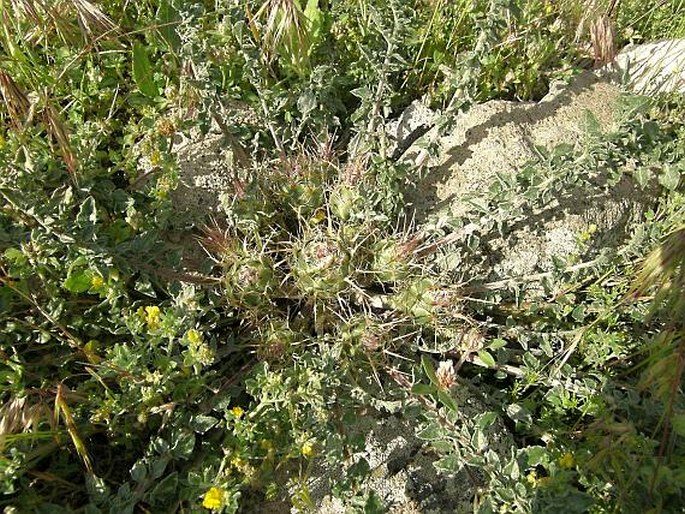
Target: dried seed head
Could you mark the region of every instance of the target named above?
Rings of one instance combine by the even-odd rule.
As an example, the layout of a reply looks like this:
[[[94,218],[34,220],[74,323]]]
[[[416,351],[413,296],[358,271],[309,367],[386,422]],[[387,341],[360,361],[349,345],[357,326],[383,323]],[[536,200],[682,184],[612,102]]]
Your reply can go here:
[[[77,13],[79,24],[83,33],[89,40],[93,40],[95,37],[109,33],[115,33],[117,29],[116,24],[96,6],[86,0],[70,0]]]
[[[590,27],[591,40],[592,44],[595,67],[599,68],[613,61],[616,54],[615,39],[613,26],[612,22],[608,16],[604,15],[594,20]]]
[[[4,104],[8,112],[10,121],[16,128],[20,128],[24,123],[30,108],[30,103],[28,98],[15,82],[10,75],[0,69],[0,94],[4,100]]]
[[[441,361],[438,366],[436,373],[439,385],[444,389],[448,390],[454,386],[457,382],[457,378],[456,373],[454,369],[454,365],[452,360],[445,361]]]
[[[348,185],[353,186],[359,184],[363,178],[366,167],[365,159],[361,158],[356,158],[351,160],[343,167],[341,175],[343,182]]]
[[[176,131],[176,127],[174,122],[171,118],[167,117],[163,117],[156,121],[155,126],[157,131],[161,136],[166,137],[170,137],[174,135]]]
[[[223,258],[231,254],[235,246],[235,241],[227,229],[222,229],[216,220],[213,220],[211,224],[201,228],[202,236],[198,237],[199,242],[206,251],[219,257],[219,258]]]
[[[366,330],[362,336],[361,343],[364,349],[371,352],[375,351],[379,349],[381,345],[381,337],[376,333],[371,330]]]
[[[48,132],[58,144],[65,163],[73,181],[77,184],[77,160],[71,145],[68,131],[58,112],[51,106],[51,105],[47,105],[44,110],[44,114]]]

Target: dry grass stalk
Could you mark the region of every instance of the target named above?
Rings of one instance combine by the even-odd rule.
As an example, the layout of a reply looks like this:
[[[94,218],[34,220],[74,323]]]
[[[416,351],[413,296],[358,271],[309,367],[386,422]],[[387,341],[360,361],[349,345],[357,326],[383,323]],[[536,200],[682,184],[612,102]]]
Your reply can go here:
[[[674,307],[676,312],[685,312],[685,225],[681,225],[670,234],[664,243],[650,253],[645,259],[633,286],[629,292],[627,297],[639,298],[645,295],[650,288],[657,287],[655,304],[669,296],[674,300]]]
[[[30,107],[30,103],[26,95],[17,85],[10,75],[4,71],[0,69],[0,93],[2,97],[11,122],[16,129],[20,129],[25,123]]]
[[[19,398],[15,397],[6,402],[0,409],[0,452],[4,451],[8,436],[19,433],[25,433],[38,428],[41,420],[49,419],[47,407],[40,403],[31,405],[26,402],[26,398]]]
[[[608,16],[604,15],[595,19],[590,26],[590,31],[595,68],[599,68],[612,62],[616,55],[616,49],[614,29],[612,20]]]
[[[73,182],[77,185],[77,161],[69,140],[68,133],[66,127],[58,114],[51,105],[46,105],[44,112],[45,119],[48,132],[52,137],[56,141]]]
[[[266,51],[269,58],[273,58],[282,44],[294,55],[301,56],[310,45],[307,36],[306,17],[295,0],[266,0],[253,17],[248,14],[253,35]],[[263,24],[264,30],[263,35],[258,25],[259,19],[265,19]]]
[[[79,433],[70,408],[67,403],[66,396],[68,389],[60,383],[55,396],[54,421],[56,425],[60,417],[65,425],[73,444],[87,471],[92,473],[92,464],[86,447]]]
[[[72,42],[76,39],[79,32],[85,41],[92,43],[108,34],[117,35],[117,25],[95,5],[87,0],[73,0],[57,2],[46,2],[38,0],[11,0],[13,12],[24,17],[35,27],[22,35],[24,40],[37,43],[54,32],[66,43]],[[75,13],[76,23],[72,19]]]
[[[91,40],[104,34],[116,32],[117,28],[116,24],[97,7],[86,0],[70,0],[75,9],[78,17],[78,22],[83,34],[86,38]]]

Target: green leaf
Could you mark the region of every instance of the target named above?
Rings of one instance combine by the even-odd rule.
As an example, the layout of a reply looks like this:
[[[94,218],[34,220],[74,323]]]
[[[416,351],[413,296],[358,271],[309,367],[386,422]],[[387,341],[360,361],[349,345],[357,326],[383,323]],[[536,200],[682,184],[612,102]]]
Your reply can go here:
[[[633,176],[640,188],[643,189],[647,186],[652,177],[652,173],[648,168],[643,166],[639,168],[634,171]]]
[[[22,265],[27,262],[27,258],[25,254],[19,249],[10,247],[5,250],[4,255],[7,260],[16,265]]]
[[[138,460],[132,467],[130,472],[132,477],[135,482],[140,483],[144,481],[147,476],[147,468],[144,460]]]
[[[684,413],[674,415],[671,419],[671,425],[675,433],[681,437],[685,437],[685,413]]]
[[[516,459],[512,459],[503,467],[503,473],[507,476],[513,480],[518,480],[520,476],[520,469],[518,463]]]
[[[493,412],[489,411],[481,414],[476,417],[476,424],[480,429],[484,429],[489,427],[493,424],[497,417],[497,415]]]
[[[533,467],[539,465],[545,465],[549,463],[549,457],[547,449],[543,447],[539,446],[531,446],[524,450],[527,455],[527,461],[528,467]]]
[[[89,228],[97,223],[98,219],[97,205],[95,200],[91,195],[83,201],[83,202],[80,206],[76,218],[77,224],[82,228]]]
[[[158,29],[159,34],[172,51],[178,51],[181,45],[181,41],[176,31],[176,27],[180,20],[180,17],[177,11],[169,0],[161,0],[157,15],[157,19],[159,24]]]
[[[505,340],[498,338],[496,339],[495,339],[488,345],[488,349],[493,350],[495,350],[506,347],[507,343]]]
[[[602,127],[599,121],[593,112],[586,110],[585,115],[584,123],[586,132],[593,136],[598,136],[602,134]]]
[[[439,386],[439,382],[435,373],[432,362],[426,355],[421,355],[421,363],[424,371],[426,375],[432,384],[437,387]]]
[[[437,390],[435,386],[429,385],[430,384],[417,383],[412,386],[411,391],[412,394],[423,395],[428,395],[435,394]]]
[[[496,361],[492,355],[488,352],[485,350],[480,350],[482,351],[478,351],[478,355],[481,360],[490,368],[492,368],[496,367]]]
[[[442,404],[453,412],[457,412],[459,408],[456,402],[449,393],[444,390],[440,389],[437,392],[438,398]]]
[[[68,291],[76,294],[85,292],[90,289],[91,283],[90,273],[82,270],[79,271],[71,272],[63,283],[63,287]]]
[[[162,457],[152,459],[149,465],[149,473],[152,479],[156,479],[162,476],[169,462],[170,458],[167,456],[160,456]]]
[[[317,42],[321,35],[323,25],[324,17],[319,5],[319,0],[308,0],[304,10],[304,14],[308,21],[309,35],[310,41]]]
[[[163,502],[174,496],[178,488],[178,472],[173,472],[160,481],[152,491],[150,494],[150,498],[154,501],[159,502]]]
[[[441,439],[445,436],[445,432],[444,428],[440,426],[437,422],[431,422],[427,427],[420,431],[415,435],[422,440],[431,441]]]
[[[133,78],[141,93],[152,98],[158,96],[159,92],[157,86],[154,81],[152,75],[152,69],[149,58],[145,49],[142,44],[136,42],[133,46]]]
[[[213,417],[205,415],[198,415],[192,418],[191,426],[195,432],[203,434],[213,427],[218,423],[217,419]]]
[[[680,174],[674,166],[666,165],[661,175],[659,176],[658,181],[662,186],[670,191],[676,190],[679,184],[680,180]]]
[[[519,423],[528,424],[532,424],[532,417],[529,411],[524,407],[518,404],[509,404],[506,408],[507,415],[514,421]]]
[[[177,430],[172,437],[172,444],[171,451],[177,458],[186,459],[191,455],[195,445],[195,433],[185,430]]]
[[[463,460],[459,456],[455,455],[449,455],[442,458],[435,462],[434,463],[435,468],[439,471],[450,474],[455,474],[459,472],[463,468],[464,464]]]
[[[300,112],[305,116],[315,109],[317,105],[317,100],[315,95],[312,91],[308,89],[303,92],[300,96],[297,101],[297,107]]]
[[[571,316],[574,320],[578,322],[582,322],[585,318],[585,306],[581,304],[574,308],[572,312],[571,311]]]
[[[374,491],[371,491],[366,502],[364,506],[364,514],[382,514],[386,512],[385,504],[382,501]]]
[[[161,455],[167,453],[169,450],[169,445],[167,441],[160,437],[157,437],[152,441],[151,446],[154,451]]]

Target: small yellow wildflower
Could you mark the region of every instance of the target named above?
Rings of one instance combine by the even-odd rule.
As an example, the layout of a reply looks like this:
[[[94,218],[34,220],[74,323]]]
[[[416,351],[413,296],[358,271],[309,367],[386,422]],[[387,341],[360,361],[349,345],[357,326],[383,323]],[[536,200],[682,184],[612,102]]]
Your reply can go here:
[[[551,478],[547,476],[538,477],[536,470],[531,470],[526,477],[526,480],[534,487],[543,487],[549,484],[551,480]]]
[[[215,510],[221,508],[223,501],[224,491],[216,487],[211,487],[206,493],[203,500],[202,505],[205,509]]]
[[[239,470],[243,470],[248,464],[248,462],[240,457],[236,456],[232,458],[230,462],[232,466]]]
[[[238,456],[236,456],[231,459],[230,464],[238,473],[243,475],[246,479],[250,480],[254,477],[256,470],[248,461]]]
[[[151,166],[157,166],[161,161],[161,155],[159,151],[155,150],[151,154],[149,158]]]
[[[155,330],[159,328],[160,324],[160,315],[161,313],[159,307],[155,306],[145,306],[145,321],[148,326],[151,330]]]
[[[303,444],[301,448],[301,452],[303,456],[308,458],[312,456],[314,453],[314,447],[312,443],[308,441]]]
[[[202,335],[195,329],[191,329],[186,333],[186,337],[189,343],[193,345],[198,346],[202,341]]]
[[[573,453],[567,452],[561,457],[560,457],[558,461],[560,466],[563,468],[570,469],[573,467],[574,463],[574,458],[572,454]]]
[[[273,449],[273,442],[268,439],[262,439],[259,444],[262,449],[269,451]]]
[[[244,411],[241,407],[237,406],[235,407],[233,407],[230,411],[233,415],[233,416],[237,418],[241,418],[243,416],[244,412]]]
[[[104,284],[104,279],[99,275],[93,275],[91,278],[91,288],[96,289],[97,289],[101,288]]]

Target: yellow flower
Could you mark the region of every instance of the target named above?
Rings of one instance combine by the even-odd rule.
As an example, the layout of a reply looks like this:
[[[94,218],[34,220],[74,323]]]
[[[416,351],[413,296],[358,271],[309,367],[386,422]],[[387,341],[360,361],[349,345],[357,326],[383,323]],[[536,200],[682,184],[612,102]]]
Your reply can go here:
[[[155,330],[159,328],[160,324],[160,311],[159,307],[155,306],[145,306],[145,321],[148,326],[151,330]]]
[[[244,412],[244,411],[241,407],[237,406],[235,407],[233,407],[230,411],[236,418],[240,418],[243,416]]]
[[[312,456],[314,453],[314,447],[312,443],[308,441],[303,444],[301,448],[301,452],[303,456],[308,458]]]
[[[574,458],[572,454],[573,453],[567,452],[561,457],[560,457],[558,461],[560,466],[563,468],[570,469],[573,467],[574,463]]]
[[[149,158],[150,159],[150,163],[153,167],[154,166],[158,165],[161,161],[161,155],[159,151],[155,150],[151,154]]]
[[[104,279],[99,275],[93,275],[91,278],[91,286],[93,289],[97,289],[101,288],[104,284]]]
[[[206,493],[203,500],[202,505],[207,509],[213,510],[221,508],[223,501],[224,491],[216,487],[211,487]]]
[[[248,462],[238,456],[236,456],[232,458],[230,462],[232,466],[239,470],[243,469],[247,466]]]
[[[193,345],[198,346],[202,341],[202,336],[198,331],[194,329],[190,329],[186,334],[186,337],[189,343]]]

